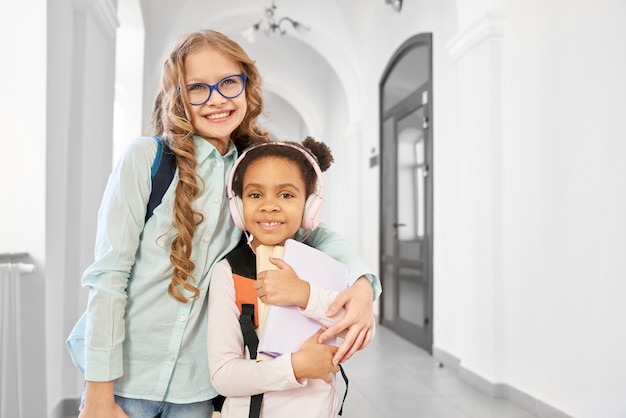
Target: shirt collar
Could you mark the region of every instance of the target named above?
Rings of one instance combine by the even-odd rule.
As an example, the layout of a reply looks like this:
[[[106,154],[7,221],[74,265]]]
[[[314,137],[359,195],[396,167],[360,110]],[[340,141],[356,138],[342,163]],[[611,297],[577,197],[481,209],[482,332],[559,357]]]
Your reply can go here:
[[[224,158],[222,159],[236,158],[236,147],[232,140],[229,143],[227,151],[222,157],[217,150],[211,143],[200,136],[194,135],[193,139],[196,149],[196,154],[197,162],[200,163],[211,156],[214,158]]]

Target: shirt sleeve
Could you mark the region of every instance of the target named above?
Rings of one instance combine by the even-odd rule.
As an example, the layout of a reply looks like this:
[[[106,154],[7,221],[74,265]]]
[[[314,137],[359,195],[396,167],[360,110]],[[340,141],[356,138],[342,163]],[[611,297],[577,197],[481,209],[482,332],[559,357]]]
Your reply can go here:
[[[295,379],[291,363],[291,354],[286,354],[272,360],[258,361],[249,359],[249,355],[245,349],[242,333],[239,322],[240,313],[235,301],[235,292],[231,269],[227,261],[223,260],[216,265],[213,271],[210,283],[208,306],[208,334],[207,341],[209,366],[212,383],[218,392],[226,397],[241,396],[251,396],[258,393],[291,389],[306,386],[306,380],[299,381]]]
[[[374,301],[378,298],[382,290],[380,280],[372,271],[357,253],[351,242],[341,235],[328,229],[325,225],[321,224],[313,230],[307,239],[306,243],[327,254],[339,261],[345,263],[349,269],[349,283],[353,284],[359,277],[364,276],[369,280],[373,288]],[[296,238],[300,237],[304,230],[300,230]]]
[[[119,378],[123,373],[122,343],[125,337],[125,327],[126,287],[135,258],[143,228],[147,202],[151,191],[151,166],[156,154],[157,145],[153,139],[145,137],[134,140],[122,156],[109,177],[98,214],[98,219],[95,250],[95,261],[83,274],[82,283],[89,291],[88,307],[85,316],[84,345],[85,379],[91,381],[109,381]]]

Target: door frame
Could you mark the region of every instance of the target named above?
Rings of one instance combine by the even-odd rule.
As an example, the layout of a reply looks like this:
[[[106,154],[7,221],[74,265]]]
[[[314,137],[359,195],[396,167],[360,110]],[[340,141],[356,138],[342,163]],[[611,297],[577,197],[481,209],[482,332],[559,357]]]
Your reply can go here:
[[[432,54],[432,33],[423,33],[414,36],[405,41],[396,51],[389,61],[384,71],[379,84],[379,118],[380,182],[381,186],[390,183],[383,176],[385,171],[382,166],[385,162],[384,154],[384,125],[385,117],[392,113],[401,112],[409,107],[417,109],[415,103],[417,99],[422,106],[424,114],[424,122],[425,158],[427,165],[428,175],[426,179],[425,202],[425,240],[423,275],[426,292],[424,299],[424,318],[423,331],[418,335],[411,335],[415,333],[400,321],[393,324],[386,320],[384,316],[384,296],[379,299],[380,322],[408,340],[432,354],[433,336],[433,203],[434,192],[433,187],[433,129]],[[415,91],[391,109],[384,113],[384,85],[395,66],[408,52],[417,47],[426,46],[428,51],[427,76],[427,82],[419,86],[415,86]],[[384,292],[395,291],[395,289],[385,289],[384,246],[384,233],[388,223],[383,219],[383,207],[382,190],[378,190],[381,197],[380,207],[379,256],[380,274]],[[394,296],[394,305],[398,307],[398,297],[397,292]],[[426,95],[426,104],[423,104],[424,91]]]

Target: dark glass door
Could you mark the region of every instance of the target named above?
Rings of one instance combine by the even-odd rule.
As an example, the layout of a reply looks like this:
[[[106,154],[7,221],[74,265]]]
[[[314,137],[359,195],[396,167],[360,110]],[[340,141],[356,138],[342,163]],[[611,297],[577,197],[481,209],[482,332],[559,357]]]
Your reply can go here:
[[[381,84],[382,109],[381,116],[381,256],[380,261],[383,290],[381,301],[381,320],[383,324],[428,351],[432,353],[432,229],[432,183],[431,76],[431,36],[427,34],[410,39],[391,61]]]

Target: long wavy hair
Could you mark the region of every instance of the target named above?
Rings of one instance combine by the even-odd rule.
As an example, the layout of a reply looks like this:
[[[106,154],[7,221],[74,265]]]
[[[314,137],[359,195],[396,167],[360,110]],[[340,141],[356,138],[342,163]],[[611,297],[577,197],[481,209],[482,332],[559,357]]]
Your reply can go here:
[[[179,175],[173,211],[173,227],[177,230],[171,245],[170,260],[174,268],[168,292],[171,297],[183,303],[189,302],[180,288],[193,292],[193,298],[198,299],[200,291],[193,283],[198,280],[192,275],[195,265],[191,258],[193,238],[196,226],[204,220],[203,213],[192,208],[192,202],[200,193],[199,180],[196,171],[195,145],[193,139],[195,130],[191,122],[190,106],[179,92],[185,92],[184,67],[186,58],[192,53],[208,46],[213,48],[230,57],[241,66],[243,72],[247,77],[245,92],[247,103],[247,112],[242,122],[231,134],[231,138],[240,151],[253,143],[269,140],[269,134],[258,126],[258,118],[263,110],[263,101],[261,87],[262,79],[254,61],[250,58],[239,44],[221,33],[211,30],[202,30],[182,36],[167,56],[163,65],[160,87],[155,99],[152,114],[152,135],[161,136],[175,155]]]

